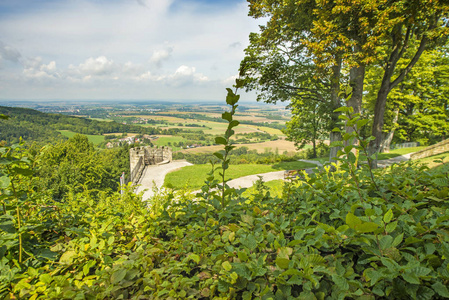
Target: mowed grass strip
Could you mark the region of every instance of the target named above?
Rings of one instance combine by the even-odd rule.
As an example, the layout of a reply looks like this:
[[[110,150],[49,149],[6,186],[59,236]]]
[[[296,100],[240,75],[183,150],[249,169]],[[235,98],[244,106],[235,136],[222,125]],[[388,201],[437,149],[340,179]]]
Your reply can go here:
[[[105,141],[104,136],[102,135],[86,135],[89,141],[96,145],[100,144],[100,143]],[[69,138],[71,138],[78,133],[67,130],[58,130],[61,134]]]
[[[211,164],[206,164],[202,165],[196,165],[184,167],[176,171],[170,173],[165,176],[164,186],[171,187],[176,189],[185,188],[193,190],[201,188],[204,184],[207,175],[211,170]],[[305,168],[313,168],[317,165],[296,161],[292,162],[283,162],[272,165],[252,164],[231,165],[225,174],[227,179],[234,179],[250,175],[286,170],[293,170]],[[219,173],[217,170],[215,177],[219,178]]]

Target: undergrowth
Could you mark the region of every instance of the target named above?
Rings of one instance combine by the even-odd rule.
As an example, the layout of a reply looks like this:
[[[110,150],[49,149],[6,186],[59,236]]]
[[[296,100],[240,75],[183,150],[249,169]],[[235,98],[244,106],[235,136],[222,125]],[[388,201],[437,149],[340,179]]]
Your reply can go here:
[[[449,169],[447,164],[437,170],[411,164],[395,165],[374,175],[367,166],[357,167],[357,154],[351,154],[354,146],[343,149],[345,159],[319,173],[303,175],[303,179],[286,183],[281,197],[272,196],[264,183],[259,180],[254,194],[245,198],[239,190],[227,191],[225,175],[226,165],[226,151],[217,157],[222,161],[220,179],[216,179],[211,171],[198,199],[187,193],[166,191],[157,195],[148,203],[143,203],[140,197],[128,190],[122,195],[93,192],[70,193],[58,203],[43,196],[44,192],[33,188],[35,163],[27,159],[26,150],[17,146],[1,148],[0,285],[0,298],[9,299],[234,299],[435,299],[449,298]],[[228,148],[230,132],[220,142]],[[347,121],[362,125],[357,118],[348,117]],[[226,115],[230,124],[234,120]]]

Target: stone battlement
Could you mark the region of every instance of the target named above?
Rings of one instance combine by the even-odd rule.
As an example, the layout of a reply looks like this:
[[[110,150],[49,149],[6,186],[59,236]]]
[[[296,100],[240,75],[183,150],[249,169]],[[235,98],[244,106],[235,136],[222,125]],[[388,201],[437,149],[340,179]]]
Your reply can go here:
[[[145,146],[143,147],[136,147],[130,149],[130,164],[131,176],[130,180],[136,185],[140,179],[143,169],[148,165],[156,165],[162,163],[172,162],[172,149],[169,147],[157,147]]]

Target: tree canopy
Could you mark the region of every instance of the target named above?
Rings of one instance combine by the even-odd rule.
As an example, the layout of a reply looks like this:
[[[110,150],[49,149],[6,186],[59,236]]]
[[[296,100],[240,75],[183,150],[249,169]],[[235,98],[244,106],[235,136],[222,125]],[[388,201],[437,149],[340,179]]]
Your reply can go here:
[[[334,109],[347,100],[347,105],[353,107],[355,113],[360,113],[364,91],[366,68],[376,66],[381,70],[381,82],[377,89],[372,118],[372,135],[376,138],[370,148],[372,152],[376,152],[381,144],[387,99],[389,93],[403,81],[418,61],[424,52],[446,43],[448,34],[447,20],[449,4],[444,1],[370,1],[366,0],[346,2],[330,0],[320,1],[305,0],[295,1],[291,0],[283,1],[249,0],[250,16],[257,18],[268,17],[266,25],[260,26],[260,34],[250,34],[250,45],[246,50],[246,56],[240,66],[241,75],[246,79],[246,88],[258,91],[258,99],[269,102],[284,101],[298,97],[315,101],[322,101],[328,99],[329,106]],[[345,86],[351,87],[351,94],[343,93],[344,97],[338,97],[339,92],[346,91]],[[320,84],[309,84],[317,80]],[[334,120],[336,116],[330,115]]]

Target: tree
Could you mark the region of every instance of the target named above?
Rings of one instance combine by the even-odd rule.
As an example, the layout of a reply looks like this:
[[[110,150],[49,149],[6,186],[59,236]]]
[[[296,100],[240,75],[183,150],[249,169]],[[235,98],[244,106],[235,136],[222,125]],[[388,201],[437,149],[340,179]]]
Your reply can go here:
[[[423,53],[420,59],[407,75],[397,88],[392,90],[388,96],[384,118],[384,128],[380,152],[388,151],[393,140],[397,142],[421,140],[424,144],[428,141],[435,142],[447,135],[449,117],[447,89],[448,91],[449,61],[446,45]],[[369,68],[367,74],[365,103],[364,105],[367,115],[373,116],[378,90],[381,83],[383,69],[378,65]],[[407,60],[398,61],[398,69],[405,68]]]
[[[288,140],[293,141],[297,147],[301,149],[308,143],[312,143],[313,158],[317,157],[317,153],[316,149],[318,140],[322,139],[323,136],[330,131],[329,128],[330,116],[331,112],[327,106],[322,104],[322,103],[310,101],[305,101],[300,98],[292,99],[292,100],[289,106],[292,110],[292,119],[286,123],[286,127],[283,132],[288,136]]]
[[[449,131],[449,95],[447,94],[449,81],[449,58],[447,54],[447,48],[443,47],[423,54],[421,59],[407,77],[407,80],[403,82],[397,92],[393,94],[392,100],[401,99],[399,109],[398,131],[400,139],[408,141],[419,140],[425,143],[431,140],[435,142],[439,139],[446,137]]]
[[[326,74],[326,70],[333,70],[329,73],[331,103],[336,104],[341,100],[334,94],[339,92],[340,80],[344,77],[353,90],[346,105],[353,107],[356,113],[360,111],[363,96],[366,67],[376,64],[382,66],[383,73],[374,108],[372,134],[376,138],[369,148],[372,153],[378,150],[381,142],[387,96],[408,74],[425,50],[433,47],[441,40],[445,40],[448,32],[446,25],[448,6],[446,2],[429,0],[415,1],[406,1],[362,0],[346,2],[331,0],[316,1],[306,0],[295,1],[291,0],[281,1],[250,0],[250,14],[254,17],[266,16],[271,17],[266,26],[261,26],[261,42],[255,44],[252,39],[249,49],[255,45],[254,49],[261,45],[265,46],[266,55],[260,55],[258,61],[252,63],[253,68],[259,71],[259,77],[255,76],[257,85],[267,86],[270,82],[262,80],[267,69],[267,64],[271,59],[269,50],[280,53],[287,58],[282,64],[285,70],[300,64],[305,57],[309,57],[317,71]],[[397,69],[399,60],[410,58],[402,69]],[[292,78],[302,78],[296,74]],[[416,49],[410,46],[417,44]],[[283,87],[278,84],[276,88]]]
[[[257,100],[272,103],[279,101],[290,101],[297,98],[302,103],[312,102],[317,106],[326,106],[331,112],[342,105],[339,95],[342,63],[340,51],[336,49],[332,54],[332,61],[328,67],[322,68],[314,62],[308,52],[307,44],[303,42],[311,37],[314,19],[313,11],[315,6],[314,1],[304,1],[298,4],[297,1],[271,1],[256,1],[250,0],[250,15],[255,18],[266,17],[270,18],[266,26],[261,26],[261,34],[250,33],[250,45],[245,51],[246,55],[240,66],[240,74],[245,80],[245,86],[247,90],[257,90]],[[332,113],[328,115],[331,128],[337,125],[339,113]],[[340,133],[330,131],[330,142],[340,140]],[[330,158],[336,156],[337,149],[332,148]],[[291,136],[293,140],[297,137]]]

